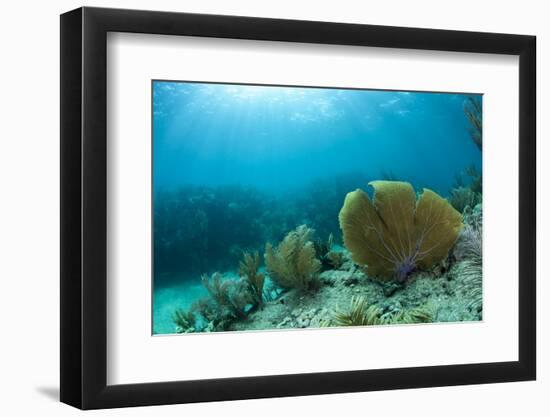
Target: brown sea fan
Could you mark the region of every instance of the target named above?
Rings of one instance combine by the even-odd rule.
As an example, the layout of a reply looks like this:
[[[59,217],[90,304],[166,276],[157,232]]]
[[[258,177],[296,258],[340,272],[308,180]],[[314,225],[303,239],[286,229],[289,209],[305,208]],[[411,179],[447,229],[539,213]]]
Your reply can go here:
[[[259,272],[260,262],[260,254],[256,251],[253,253],[244,252],[243,258],[239,263],[239,275],[246,280],[249,290],[254,300],[254,303],[258,305],[262,303],[263,291],[265,277],[263,273]]]
[[[265,263],[271,279],[280,286],[284,288],[295,288],[303,291],[309,289],[312,283],[317,280],[321,265],[316,256],[314,245],[311,239],[313,231],[305,225],[301,225],[287,235],[279,244],[275,249],[269,242],[266,246],[265,257]]]
[[[461,215],[447,201],[431,190],[425,188],[417,201],[413,187],[408,182],[388,181],[374,181],[369,183],[375,190],[372,202],[366,193],[359,189],[347,194],[339,216],[340,226],[343,232],[345,245],[351,253],[352,259],[356,264],[367,266],[368,275],[385,280],[397,279],[402,282],[416,269],[427,269],[444,259],[455,242],[463,226]]]

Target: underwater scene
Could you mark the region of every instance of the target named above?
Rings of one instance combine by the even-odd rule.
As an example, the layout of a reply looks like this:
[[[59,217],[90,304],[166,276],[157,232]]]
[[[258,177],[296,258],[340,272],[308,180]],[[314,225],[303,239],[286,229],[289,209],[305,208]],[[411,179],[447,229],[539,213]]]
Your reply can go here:
[[[152,82],[153,142],[153,298],[153,335],[170,334],[477,321],[482,320],[482,95],[472,94],[210,83],[156,80]]]

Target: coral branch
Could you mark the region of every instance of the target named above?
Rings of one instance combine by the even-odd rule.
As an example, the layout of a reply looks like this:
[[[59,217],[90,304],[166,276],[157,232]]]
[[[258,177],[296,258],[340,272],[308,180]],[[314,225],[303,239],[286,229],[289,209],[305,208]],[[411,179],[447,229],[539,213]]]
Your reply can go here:
[[[289,233],[275,249],[269,242],[266,246],[265,259],[266,266],[270,277],[275,283],[284,288],[295,288],[304,291],[310,289],[313,282],[317,280],[321,265],[319,260],[315,258],[315,249],[313,244],[310,240],[313,231],[303,224]]]
[[[264,274],[258,272],[260,264],[260,256],[257,251],[252,254],[248,252],[244,253],[243,259],[239,263],[239,275],[244,278],[248,284],[248,288],[253,298],[256,305],[260,305],[262,303],[264,282],[265,282],[265,278]]]

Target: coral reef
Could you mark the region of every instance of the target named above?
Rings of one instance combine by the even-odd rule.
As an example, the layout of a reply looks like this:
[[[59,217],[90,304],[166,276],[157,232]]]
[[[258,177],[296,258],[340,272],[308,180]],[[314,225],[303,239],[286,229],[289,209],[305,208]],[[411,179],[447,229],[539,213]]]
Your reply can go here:
[[[472,191],[481,195],[482,193],[482,175],[478,170],[475,165],[469,165],[464,171],[465,175],[470,178],[470,182],[469,186],[472,190]]]
[[[231,269],[241,259],[243,251],[263,250],[266,242],[279,242],[291,230],[304,223],[315,230],[319,236],[328,236],[331,232],[337,240],[339,236],[338,213],[346,193],[360,185],[364,180],[364,173],[350,173],[344,175],[315,180],[279,196],[267,194],[256,188],[233,185],[212,187],[204,186],[183,186],[175,190],[157,191],[154,197],[154,233],[155,285],[168,286],[184,278],[189,279],[200,274]]]
[[[344,259],[342,253],[333,249],[334,247],[334,237],[332,233],[330,233],[326,241],[321,239],[317,239],[313,242],[317,258],[321,261],[321,271],[328,270],[334,268],[338,269],[342,264]]]
[[[332,250],[327,253],[326,258],[330,264],[334,269],[339,269],[343,266],[345,259],[343,252],[339,251]]]
[[[283,293],[278,297],[266,303],[261,310],[252,311],[245,319],[231,321],[228,330],[250,330],[314,328],[344,326],[344,322],[338,323],[335,316],[337,312],[344,314],[351,312],[350,300],[354,298],[369,300],[363,303],[363,311],[369,309],[370,318],[363,320],[358,310],[352,321],[361,325],[400,324],[434,322],[478,321],[481,314],[473,309],[472,303],[475,299],[475,287],[471,287],[474,291],[470,293],[461,291],[462,281],[461,274],[464,267],[464,261],[452,264],[446,272],[438,276],[433,272],[419,272],[409,279],[405,285],[396,285],[393,291],[387,292],[385,287],[393,283],[368,278],[363,271],[348,260],[348,251],[343,252],[346,259],[341,270],[329,270],[321,273],[319,279],[319,287],[314,297],[300,291],[290,290]]]
[[[333,319],[337,326],[359,326],[383,324],[381,318],[382,310],[374,305],[368,305],[365,297],[357,297],[353,296],[351,300],[350,306],[348,310],[343,311],[338,308],[335,310]]]
[[[481,205],[477,205],[474,209],[474,214],[469,215],[465,220],[466,224],[453,251],[454,257],[459,261],[463,261],[459,264],[460,270],[456,274],[456,278],[453,283],[455,292],[462,297],[466,296],[471,299],[468,305],[473,311],[481,314],[483,297],[482,282],[482,235],[481,220],[482,216]]]
[[[155,277],[156,284],[169,284],[172,277],[179,280],[182,275],[193,276],[231,268],[237,263],[243,249],[260,248],[264,239],[264,223],[271,220],[262,220],[268,211],[269,201],[259,190],[238,186],[225,186],[213,187],[185,186],[173,191],[161,191],[156,193],[154,199],[154,243]]]
[[[350,252],[354,262],[367,268],[369,276],[385,280],[395,279],[400,282],[404,282],[414,270],[425,270],[444,259],[455,242],[463,226],[461,216],[447,201],[429,189],[424,189],[417,202],[413,188],[409,183],[388,181],[374,181],[369,183],[375,190],[372,202],[366,193],[359,189],[347,195],[339,216],[340,225],[344,236],[344,243]]]
[[[315,328],[337,326],[360,326],[480,320],[482,315],[482,216],[481,194],[464,205],[461,216],[444,198],[427,189],[416,195],[410,183],[390,181],[374,181],[372,198],[360,189],[347,194],[338,219],[343,233],[344,249],[334,244],[334,233],[323,234],[329,238],[315,240],[313,229],[303,224],[286,233],[281,230],[296,220],[295,213],[290,212],[284,223],[268,230],[262,227],[280,214],[277,208],[257,219],[258,235],[251,240],[282,234],[278,244],[265,246],[265,273],[261,268],[261,256],[254,244],[246,251],[233,244],[228,259],[236,258],[232,268],[225,269],[226,273],[202,274],[202,284],[209,296],[197,299],[189,306],[171,311],[174,332],[181,333],[244,330]],[[198,236],[208,227],[208,222],[200,213],[193,219],[202,218],[197,224]],[[475,184],[474,180],[461,186],[471,195],[476,195]],[[474,178],[475,168],[468,169],[465,175]]]
[[[476,229],[482,229],[483,216],[482,205],[481,203],[472,208],[467,206],[463,213],[463,220],[465,224],[470,225]]]
[[[237,280],[229,279],[223,279],[221,273],[215,272],[210,279],[207,275],[202,275],[201,279],[210,296],[216,303],[221,311],[222,316],[226,314],[235,318],[242,318],[246,316],[246,307],[254,302],[252,296],[248,290],[248,286],[246,281],[241,279]]]
[[[153,188],[153,249],[154,281],[153,330],[154,334],[316,328],[328,326],[360,326],[481,320],[483,309],[482,250],[482,157],[483,127],[482,96],[474,94],[423,94],[416,103],[410,93],[392,93],[388,100],[378,91],[372,101],[357,97],[358,92],[349,91],[352,108],[347,119],[345,92],[341,92],[332,100],[311,90],[313,95],[271,97],[263,104],[280,106],[288,97],[290,106],[274,118],[259,114],[236,124],[223,110],[214,129],[208,129],[209,117],[191,128],[168,121],[166,111],[156,112],[155,172]],[[212,99],[210,85],[196,96],[206,101],[173,111],[174,118],[188,110],[199,118],[201,106]],[[252,97],[248,92],[234,103],[246,114]],[[312,115],[303,112],[308,105],[315,105]],[[203,147],[205,141],[217,152]]]
[[[248,289],[256,305],[260,305],[262,302],[264,291],[265,274],[258,272],[260,265],[260,255],[256,250],[253,254],[246,252],[244,253],[243,258],[239,263],[239,273],[246,281],[248,285]]]
[[[316,254],[316,255],[323,264],[325,264],[326,257],[331,250],[333,246],[334,237],[332,233],[330,233],[326,241],[319,239],[315,239],[313,242]]]
[[[460,261],[467,259],[472,259],[479,263],[482,261],[482,230],[473,226],[470,224],[466,224],[460,235],[453,251],[456,260]]]
[[[463,213],[466,207],[474,207],[481,202],[481,194],[474,191],[469,187],[459,187],[453,189],[448,199],[450,203],[458,212]]]
[[[334,312],[333,321],[339,326],[361,326],[372,325],[403,324],[426,323],[433,321],[433,307],[428,304],[413,308],[396,312],[385,313],[382,308],[374,304],[368,305],[366,297],[352,297],[349,309],[345,311],[338,309]]]
[[[464,104],[464,112],[470,124],[470,135],[472,140],[481,152],[482,148],[482,104],[481,97],[479,96],[477,97],[467,97]]]
[[[483,299],[482,274],[482,264],[474,259],[468,259],[459,264],[460,269],[456,273],[456,279],[453,284],[455,295],[462,297],[466,297],[470,300],[467,305],[472,311],[479,314],[481,319]]]
[[[301,225],[287,235],[279,244],[275,249],[269,242],[266,246],[265,257],[266,268],[269,273],[270,278],[281,287],[286,289],[293,288],[304,291],[310,289],[312,284],[317,278],[321,267],[321,263],[315,256],[315,248],[311,238],[313,231],[305,225]]]
[[[223,315],[222,311],[212,298],[208,297],[203,297],[196,300],[191,306],[191,311],[195,313],[195,331],[202,331],[206,332],[216,330],[226,330],[231,321],[230,317]]]
[[[173,319],[176,326],[176,333],[190,333],[195,331],[195,318],[194,314],[192,310],[186,311],[182,309],[178,309],[174,312]]]
[[[413,308],[406,310],[402,310],[395,314],[387,317],[382,317],[386,324],[407,324],[426,323],[430,323],[434,321],[434,312],[435,308],[432,303],[426,303],[426,304]]]

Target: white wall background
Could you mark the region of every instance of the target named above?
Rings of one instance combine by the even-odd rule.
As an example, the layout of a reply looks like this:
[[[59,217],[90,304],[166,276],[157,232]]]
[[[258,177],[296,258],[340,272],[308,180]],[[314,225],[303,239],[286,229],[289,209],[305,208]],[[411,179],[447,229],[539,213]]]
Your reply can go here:
[[[57,402],[59,367],[58,355],[59,191],[59,14],[82,5],[79,1],[61,0],[54,2],[4,2],[0,27],[1,80],[0,111],[1,122],[0,185],[2,200],[0,207],[1,326],[0,361],[0,412],[4,415],[75,415],[78,411]],[[85,4],[92,6],[150,9],[393,25],[530,34],[538,35],[538,80],[539,246],[538,255],[542,263],[550,248],[550,220],[540,213],[550,212],[550,193],[545,185],[550,178],[550,165],[541,166],[550,156],[550,146],[541,140],[549,134],[550,125],[543,117],[550,88],[543,72],[549,73],[550,33],[542,1],[466,0],[448,2],[425,0],[366,1],[284,0],[259,1],[255,0],[157,0],[89,1]],[[547,396],[550,391],[550,363],[547,357],[550,341],[550,304],[546,300],[550,284],[540,263],[538,292],[539,334],[538,382],[534,382],[292,398],[100,411],[94,415],[166,416],[170,415],[241,416],[254,415],[271,416],[307,414],[322,416],[345,414],[376,416],[416,416],[515,415],[544,416],[550,412]]]

